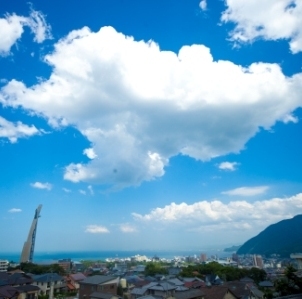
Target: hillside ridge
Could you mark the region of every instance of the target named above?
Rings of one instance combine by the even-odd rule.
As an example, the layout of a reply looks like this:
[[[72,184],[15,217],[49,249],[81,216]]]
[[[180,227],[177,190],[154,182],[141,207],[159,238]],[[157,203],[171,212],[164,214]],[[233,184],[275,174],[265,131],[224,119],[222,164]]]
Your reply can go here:
[[[265,255],[278,254],[281,256],[288,257],[292,253],[298,252],[302,252],[302,215],[297,215],[290,219],[285,219],[278,222],[269,226],[261,232],[256,236],[252,238],[247,241],[237,250],[237,254],[258,254]]]

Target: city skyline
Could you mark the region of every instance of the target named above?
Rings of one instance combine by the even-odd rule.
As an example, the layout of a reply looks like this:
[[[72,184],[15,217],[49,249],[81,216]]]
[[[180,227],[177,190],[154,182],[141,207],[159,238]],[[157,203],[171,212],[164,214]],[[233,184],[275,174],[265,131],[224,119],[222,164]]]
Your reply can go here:
[[[91,0],[81,3],[53,1],[49,4],[37,0],[27,3],[14,0],[2,3],[0,11],[0,122],[1,207],[0,238],[6,242],[0,247],[0,252],[21,251],[34,210],[41,203],[43,210],[36,241],[36,251],[87,250],[202,249],[230,245],[239,245],[259,233],[269,225],[302,213],[302,138],[302,50],[301,1],[278,0],[263,2],[259,0],[234,1],[166,1],[159,3],[149,0],[128,2],[120,0],[103,1]]]

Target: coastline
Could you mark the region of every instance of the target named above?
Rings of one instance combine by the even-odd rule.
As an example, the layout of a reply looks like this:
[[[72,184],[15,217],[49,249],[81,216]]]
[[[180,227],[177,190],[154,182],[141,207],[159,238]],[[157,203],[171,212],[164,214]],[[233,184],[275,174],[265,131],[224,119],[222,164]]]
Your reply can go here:
[[[177,256],[177,257],[200,256],[201,253],[205,253],[208,257],[215,256],[218,258],[224,258],[230,256],[232,253],[221,250],[196,250],[180,251],[148,250],[126,251],[117,251],[111,250],[113,251],[65,251],[43,252],[35,252],[34,257],[34,263],[41,263],[49,261],[53,261],[61,259],[70,259],[73,261],[90,260],[101,261],[105,261],[105,259],[122,259],[129,258],[136,255],[147,256],[148,258],[157,257],[167,259],[172,259]],[[19,262],[20,258],[20,253],[16,252],[7,253],[3,252],[5,253],[0,253],[0,259],[3,259],[16,262]]]

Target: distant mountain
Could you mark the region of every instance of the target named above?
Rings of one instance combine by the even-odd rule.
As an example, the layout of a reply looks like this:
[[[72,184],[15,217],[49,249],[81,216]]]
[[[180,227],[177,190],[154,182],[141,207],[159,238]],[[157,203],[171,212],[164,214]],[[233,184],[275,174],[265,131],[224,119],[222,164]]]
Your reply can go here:
[[[237,254],[258,254],[265,255],[278,254],[285,257],[289,257],[290,253],[302,252],[302,215],[298,215],[291,219],[283,220],[275,224],[269,226],[259,234],[246,242],[237,250]]]
[[[236,252],[242,245],[237,246],[235,245],[231,246],[233,247],[226,248],[222,251],[226,252]]]

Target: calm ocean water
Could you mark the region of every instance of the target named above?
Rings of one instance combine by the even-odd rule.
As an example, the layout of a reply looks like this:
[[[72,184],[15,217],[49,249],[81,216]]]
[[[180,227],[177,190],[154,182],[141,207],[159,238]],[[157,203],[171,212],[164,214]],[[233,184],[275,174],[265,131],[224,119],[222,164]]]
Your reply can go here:
[[[34,255],[34,263],[40,263],[52,261],[60,259],[65,259],[69,258],[73,261],[88,260],[104,260],[107,258],[122,258],[131,257],[135,255],[144,255],[150,258],[156,256],[160,258],[172,259],[176,256],[181,257],[194,256],[194,255],[198,256],[202,253],[206,253],[208,257],[215,256],[221,259],[226,257],[231,256],[231,253],[220,250],[178,251],[141,251],[82,251],[74,252],[70,251],[66,252],[36,252]],[[19,262],[20,257],[20,253],[0,253],[0,259],[5,259],[10,261]]]

